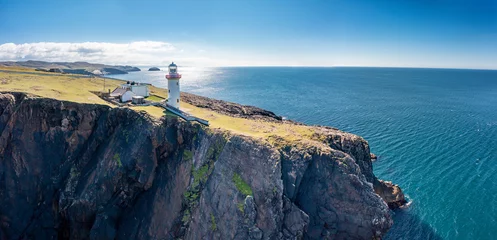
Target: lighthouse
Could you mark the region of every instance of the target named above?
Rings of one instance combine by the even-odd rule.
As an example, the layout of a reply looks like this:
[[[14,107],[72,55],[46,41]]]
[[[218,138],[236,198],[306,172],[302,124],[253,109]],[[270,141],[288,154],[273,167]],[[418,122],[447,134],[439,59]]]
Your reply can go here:
[[[172,62],[169,66],[168,68],[169,72],[166,76],[166,79],[168,79],[168,94],[167,105],[179,109],[180,107],[180,88],[179,81],[181,77],[181,76],[177,71],[177,65]]]

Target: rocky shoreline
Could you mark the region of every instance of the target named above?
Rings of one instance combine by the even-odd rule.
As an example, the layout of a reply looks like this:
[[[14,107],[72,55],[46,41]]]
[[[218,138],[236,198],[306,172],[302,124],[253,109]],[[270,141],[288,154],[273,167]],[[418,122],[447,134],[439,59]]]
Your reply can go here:
[[[318,127],[313,128],[320,144],[294,143],[273,144],[219,129],[212,129],[169,116],[157,120],[127,108],[116,108],[95,104],[82,104],[32,96],[21,93],[0,93],[0,178],[5,180],[0,183],[0,238],[5,239],[66,239],[324,239],[380,239],[393,224],[389,208],[398,207],[405,199],[398,186],[377,179],[373,174],[369,144],[361,137],[332,128]],[[232,116],[270,121],[285,121],[273,113],[262,109],[186,94],[182,96],[186,102]]]

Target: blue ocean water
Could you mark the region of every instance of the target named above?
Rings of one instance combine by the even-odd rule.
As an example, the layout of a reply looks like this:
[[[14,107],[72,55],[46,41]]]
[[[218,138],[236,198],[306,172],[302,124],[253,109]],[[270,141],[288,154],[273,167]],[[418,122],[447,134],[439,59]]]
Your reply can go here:
[[[399,184],[412,202],[409,208],[394,211],[394,225],[385,239],[496,239],[497,235],[497,71],[474,70],[380,68],[280,68],[276,67],[224,68],[207,68],[179,67],[182,74],[182,90],[196,94],[239,103],[257,106],[304,123],[333,126],[362,136],[369,141],[372,152],[380,156],[374,164],[375,174],[380,178]],[[162,87],[168,87],[163,72],[150,72],[145,71],[124,75],[114,75],[113,77],[147,82]]]

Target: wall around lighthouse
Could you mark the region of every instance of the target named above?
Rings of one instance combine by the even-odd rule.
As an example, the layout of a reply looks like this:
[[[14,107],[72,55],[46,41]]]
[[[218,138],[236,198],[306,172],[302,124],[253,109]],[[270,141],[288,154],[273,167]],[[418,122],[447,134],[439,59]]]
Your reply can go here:
[[[180,90],[179,79],[169,79],[168,82],[168,99],[167,103],[172,106],[179,109],[180,107]]]

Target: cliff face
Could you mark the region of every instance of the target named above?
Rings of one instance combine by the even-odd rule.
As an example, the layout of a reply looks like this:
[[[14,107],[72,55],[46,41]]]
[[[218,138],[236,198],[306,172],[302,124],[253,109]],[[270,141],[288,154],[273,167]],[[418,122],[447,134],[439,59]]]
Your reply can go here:
[[[322,146],[288,145],[275,145],[186,122],[173,117],[162,118],[160,122],[126,108],[110,108],[106,106],[65,102],[49,99],[31,97],[18,93],[0,94],[0,239],[7,239],[198,239],[378,239],[387,231],[392,223],[387,204],[374,192],[373,183],[384,188],[379,193],[394,191],[373,175],[368,143],[359,137],[329,128],[316,128],[323,141]]]

